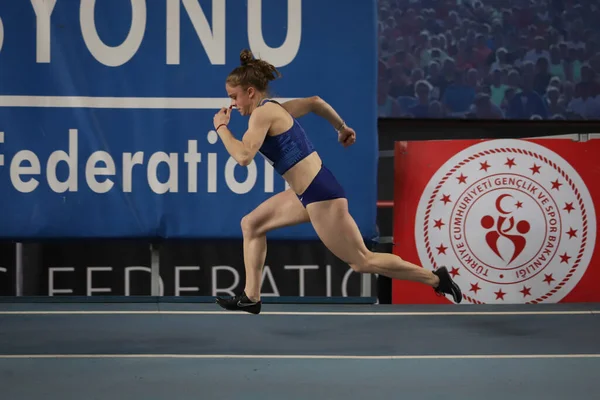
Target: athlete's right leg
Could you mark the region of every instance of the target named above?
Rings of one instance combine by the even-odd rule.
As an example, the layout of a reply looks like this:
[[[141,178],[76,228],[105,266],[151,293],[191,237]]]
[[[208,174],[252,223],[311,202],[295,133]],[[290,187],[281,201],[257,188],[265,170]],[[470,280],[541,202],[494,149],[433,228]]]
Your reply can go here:
[[[266,235],[269,231],[310,221],[308,213],[294,192],[289,189],[266,200],[242,219],[241,224],[243,236],[243,246],[246,281],[244,294],[236,296],[230,299],[217,298],[217,303],[229,310],[243,310],[257,315],[260,311],[260,295],[262,272],[266,257],[267,247]]]
[[[372,252],[365,245],[359,229],[353,218],[349,213],[347,199],[342,198],[325,201],[308,204],[307,208],[313,227],[325,245],[332,253],[343,261],[349,264],[354,271],[361,273],[379,274],[394,279],[413,281],[423,283],[432,287],[440,294],[450,294],[456,303],[460,303],[462,299],[462,292],[458,286],[453,280],[445,267],[440,267],[434,272],[406,261],[394,254]]]
[[[269,231],[310,221],[307,211],[291,188],[268,199],[243,218],[241,222],[241,227],[243,235],[243,243],[246,278],[245,293],[251,301],[260,301],[260,289],[262,270],[266,258],[267,246],[266,235]]]

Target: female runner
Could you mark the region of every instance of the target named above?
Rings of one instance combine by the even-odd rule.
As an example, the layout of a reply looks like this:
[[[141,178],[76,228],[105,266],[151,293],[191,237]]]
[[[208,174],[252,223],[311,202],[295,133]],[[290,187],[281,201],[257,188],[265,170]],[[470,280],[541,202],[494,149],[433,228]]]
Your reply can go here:
[[[230,108],[222,108],[214,117],[215,129],[229,154],[242,166],[249,165],[257,153],[261,153],[288,184],[291,188],[266,200],[241,220],[246,281],[244,293],[228,298],[216,297],[217,304],[228,310],[237,310],[259,315],[261,308],[260,289],[261,277],[267,249],[266,233],[275,229],[310,222],[321,240],[330,251],[358,273],[380,274],[394,279],[414,281],[429,285],[440,295],[450,294],[456,304],[462,301],[461,291],[444,266],[432,272],[408,262],[393,254],[371,252],[364,243],[360,232],[348,209],[348,203],[343,189],[332,174],[323,164],[317,152],[297,119],[311,112],[326,119],[338,131],[338,140],[345,148],[355,143],[356,135],[331,106],[317,96],[294,100],[280,104],[268,98],[268,83],[281,75],[274,66],[263,60],[254,59],[250,50],[243,50],[240,55],[241,65],[233,70],[226,79],[226,90],[231,100]],[[228,128],[232,108],[236,108],[241,114],[250,116],[248,129],[240,141],[234,137]]]

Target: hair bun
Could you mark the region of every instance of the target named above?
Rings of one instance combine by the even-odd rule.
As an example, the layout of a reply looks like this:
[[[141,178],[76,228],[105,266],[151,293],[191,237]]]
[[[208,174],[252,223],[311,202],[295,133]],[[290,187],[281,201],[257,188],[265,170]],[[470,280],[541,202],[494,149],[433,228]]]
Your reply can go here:
[[[251,51],[247,49],[244,49],[240,54],[240,59],[241,65],[247,65],[254,61],[254,58]]]
[[[269,81],[276,79],[281,76],[278,70],[271,64],[266,61],[260,59],[254,58],[252,52],[248,49],[243,49],[240,54],[240,59],[241,65],[237,67],[228,75],[227,82],[233,86],[241,86],[245,88],[251,86],[262,92],[267,90]]]

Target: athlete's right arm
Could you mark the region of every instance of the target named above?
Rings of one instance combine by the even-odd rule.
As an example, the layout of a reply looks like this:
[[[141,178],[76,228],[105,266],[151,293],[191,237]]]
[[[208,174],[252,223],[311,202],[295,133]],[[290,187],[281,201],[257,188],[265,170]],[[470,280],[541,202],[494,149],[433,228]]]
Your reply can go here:
[[[344,124],[344,121],[334,109],[332,106],[318,96],[314,96],[310,97],[291,100],[281,104],[294,118],[299,118],[311,112],[325,119],[338,131]]]

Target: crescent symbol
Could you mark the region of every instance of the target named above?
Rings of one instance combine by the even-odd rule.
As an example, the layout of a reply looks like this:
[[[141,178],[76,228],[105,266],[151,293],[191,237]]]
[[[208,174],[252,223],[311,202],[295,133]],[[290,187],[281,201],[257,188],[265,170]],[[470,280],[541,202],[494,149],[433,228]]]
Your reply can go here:
[[[504,210],[501,206],[501,201],[506,197],[510,197],[512,198],[513,196],[509,194],[503,194],[498,197],[496,201],[496,207],[499,212],[503,214],[509,214],[512,212],[508,212]]]

